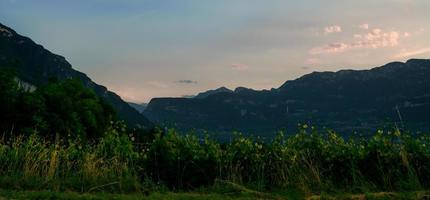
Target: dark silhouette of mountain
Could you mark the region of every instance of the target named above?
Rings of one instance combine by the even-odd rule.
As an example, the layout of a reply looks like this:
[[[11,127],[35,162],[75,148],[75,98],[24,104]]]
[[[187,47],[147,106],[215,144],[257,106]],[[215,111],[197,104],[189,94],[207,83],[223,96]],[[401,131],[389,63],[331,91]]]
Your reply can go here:
[[[184,98],[193,98],[197,96],[195,95],[184,95],[180,97]]]
[[[221,132],[226,132],[234,130],[255,134],[270,134],[282,128],[293,131],[297,128],[297,123],[307,123],[320,127],[327,127],[341,132],[348,133],[352,131],[367,132],[386,126],[393,126],[404,127],[410,130],[430,130],[430,87],[430,60],[411,59],[405,63],[395,62],[379,67],[368,70],[343,70],[336,72],[315,72],[287,82],[277,89],[257,91],[245,88],[238,88],[233,92],[216,93],[203,98],[186,99],[182,98],[155,98],[151,100],[143,114],[156,122],[184,130],[198,129]]]
[[[35,86],[38,86],[46,83],[52,78],[63,79],[76,78],[82,80],[85,86],[94,90],[97,95],[98,95],[113,106],[117,113],[119,118],[125,121],[130,127],[145,128],[151,128],[154,124],[125,102],[116,94],[110,91],[105,87],[94,82],[85,74],[73,69],[71,65],[66,61],[64,57],[54,54],[47,50],[42,46],[37,44],[30,39],[20,35],[10,28],[0,24],[0,67],[6,67],[15,69],[20,80]]]
[[[129,105],[135,109],[140,113],[141,113],[146,109],[147,105],[147,103],[139,103],[127,102]]]
[[[206,98],[211,95],[221,93],[229,93],[233,92],[233,91],[225,87],[221,87],[219,88],[214,90],[210,90],[203,92],[200,93],[193,98],[203,99],[201,98]]]

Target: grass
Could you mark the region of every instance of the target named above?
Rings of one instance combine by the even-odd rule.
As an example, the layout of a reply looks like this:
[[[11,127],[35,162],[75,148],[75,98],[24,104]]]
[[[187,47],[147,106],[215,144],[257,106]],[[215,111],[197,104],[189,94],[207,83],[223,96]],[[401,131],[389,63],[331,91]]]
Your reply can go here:
[[[31,191],[33,192],[25,191],[26,192],[20,191],[19,192],[13,191],[4,191],[0,193],[0,198],[9,199],[23,199],[32,200],[41,199],[64,200],[106,200],[110,199],[115,200],[134,200],[143,199],[154,200],[173,199],[171,200],[182,199],[224,199],[226,198],[216,194],[211,195],[188,193],[165,193],[163,194],[159,193],[155,193],[147,196],[140,194],[113,194],[99,193],[85,194],[70,192],[62,192],[40,191]]]
[[[326,194],[322,195],[316,195],[305,198],[311,200],[328,199],[332,199],[353,200],[426,200],[430,198],[430,192],[426,191],[416,191],[414,192],[380,192],[376,193],[356,194],[346,194],[330,195]]]
[[[326,199],[336,198],[379,199],[388,198],[409,199],[428,195],[424,192],[416,193],[430,189],[430,135],[412,135],[396,130],[386,131],[380,130],[374,136],[345,139],[331,131],[321,133],[311,127],[305,126],[295,135],[285,136],[281,133],[270,142],[237,135],[229,143],[221,143],[207,138],[201,139],[193,135],[182,135],[171,129],[167,134],[155,133],[153,139],[137,144],[133,142],[134,136],[124,133],[125,127],[113,125],[98,142],[87,142],[59,137],[54,141],[47,140],[37,135],[11,137],[8,141],[0,141],[0,180],[1,196],[5,198],[26,199],[98,199],[137,199],[141,198],[154,199],[293,199],[315,198]]]
[[[327,195],[329,194],[306,196],[298,196],[294,194],[290,195],[281,195],[277,194],[265,196],[258,195],[249,193],[233,194],[205,193],[190,192],[182,193],[174,193],[170,192],[162,193],[152,193],[148,195],[135,193],[131,194],[121,194],[99,193],[86,193],[64,192],[40,191],[0,191],[0,200],[6,199],[25,200],[71,200],[149,200],[224,200],[235,199],[239,200],[256,199],[287,199],[294,200],[305,199],[310,200],[331,199],[354,200],[386,200],[390,199],[407,200],[425,200],[430,198],[430,192],[425,191],[407,192],[402,192],[398,193],[392,192],[385,192],[361,194],[347,194]]]
[[[203,199],[212,200],[237,199],[241,200],[250,199],[285,199],[284,197],[280,197],[275,195],[271,195],[265,194],[263,197],[261,194],[249,191],[245,192],[233,193],[225,194],[221,194],[214,192],[210,193],[194,192],[190,192],[174,193],[170,192],[160,193],[159,192],[148,194],[141,194],[137,193],[125,194],[97,193],[87,193],[65,192],[39,191],[0,191],[0,199],[26,199],[30,200],[35,199],[51,199],[60,200],[64,199],[71,200],[86,200],[84,199],[93,200],[115,199],[120,200],[135,200],[139,199],[154,200],[165,200],[172,199],[170,200],[194,199],[199,200]]]

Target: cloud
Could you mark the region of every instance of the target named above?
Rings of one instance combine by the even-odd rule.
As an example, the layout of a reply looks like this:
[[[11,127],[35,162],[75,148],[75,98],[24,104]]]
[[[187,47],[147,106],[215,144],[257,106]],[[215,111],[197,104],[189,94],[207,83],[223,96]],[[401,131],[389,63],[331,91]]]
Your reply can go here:
[[[385,32],[380,29],[373,29],[372,31],[363,36],[364,40],[354,42],[356,43],[354,44],[364,45],[364,47],[369,47],[376,48],[390,46],[397,46],[399,42],[400,36],[399,32],[393,31],[389,32]]]
[[[340,32],[342,32],[342,28],[341,27],[337,25],[333,25],[333,26],[324,27],[326,28],[324,30],[326,34]]]
[[[232,64],[231,67],[233,70],[242,71],[249,69],[249,66],[244,64]]]
[[[322,47],[316,47],[310,50],[309,53],[314,55],[328,53],[336,53],[345,51],[349,46],[347,44],[343,43],[332,43]]]
[[[188,84],[197,84],[197,81],[191,80],[179,80],[174,82],[177,82],[175,83]]]
[[[405,51],[401,53],[394,56],[394,58],[402,58],[409,57],[422,54],[430,52],[430,48],[421,48],[423,49],[419,49],[411,51]]]
[[[365,30],[369,29],[369,24],[365,23],[358,26],[362,29],[366,29]]]
[[[339,42],[331,43],[327,45],[320,47],[315,47],[310,50],[309,53],[314,55],[316,54],[337,53],[346,51],[351,49],[364,48],[370,48],[393,47],[399,45],[400,36],[399,32],[395,31],[390,31],[386,32],[381,29],[376,28],[364,34],[354,34],[353,39],[349,42]]]

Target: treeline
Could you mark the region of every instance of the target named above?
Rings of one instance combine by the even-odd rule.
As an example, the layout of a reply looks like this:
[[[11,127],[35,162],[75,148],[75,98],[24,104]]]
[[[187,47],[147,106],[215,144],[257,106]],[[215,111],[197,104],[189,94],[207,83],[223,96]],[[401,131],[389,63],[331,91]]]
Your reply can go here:
[[[0,70],[0,132],[4,137],[8,137],[16,133],[27,135],[38,133],[46,137],[55,138],[57,134],[61,137],[69,136],[74,137],[79,137],[83,139],[101,137],[111,121],[116,119],[115,112],[112,107],[99,98],[94,92],[89,89],[85,88],[81,81],[73,79],[61,81],[52,78],[48,84],[36,88],[35,91],[30,91],[28,87],[24,87],[22,83],[12,70]]]

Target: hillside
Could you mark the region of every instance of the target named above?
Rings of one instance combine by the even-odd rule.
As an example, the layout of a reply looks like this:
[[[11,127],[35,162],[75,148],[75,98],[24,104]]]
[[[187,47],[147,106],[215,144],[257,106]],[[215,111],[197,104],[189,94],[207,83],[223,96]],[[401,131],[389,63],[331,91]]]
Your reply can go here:
[[[92,81],[87,75],[72,68],[71,64],[66,61],[64,57],[54,54],[47,50],[42,46],[37,44],[30,39],[20,35],[10,28],[0,24],[0,67],[5,68],[12,68],[16,70],[20,80],[37,87],[48,82],[52,78],[64,79],[75,78],[82,80],[85,86],[94,90],[98,96],[102,97],[106,101],[110,103],[115,109],[120,119],[124,120],[130,127],[149,128],[154,125],[147,119],[121,99],[121,97],[107,89],[107,88]]]
[[[374,131],[377,127],[394,126],[411,130],[419,129],[423,131],[429,130],[430,118],[426,117],[430,110],[430,60],[413,59],[404,63],[400,62],[395,62],[368,70],[343,70],[336,72],[315,72],[303,76],[295,80],[287,81],[277,89],[258,91],[241,87],[232,92],[221,92],[208,95],[203,98],[186,99],[182,98],[155,98],[151,100],[144,114],[153,121],[169,126],[173,126],[182,130],[201,129],[219,132],[226,132],[235,130],[260,135],[269,135],[282,128],[294,131],[298,123],[308,123],[322,128],[327,126],[343,133],[352,131],[367,132]]]
[[[146,109],[147,103],[139,103],[127,102],[129,105],[135,109],[140,113],[141,113]]]

